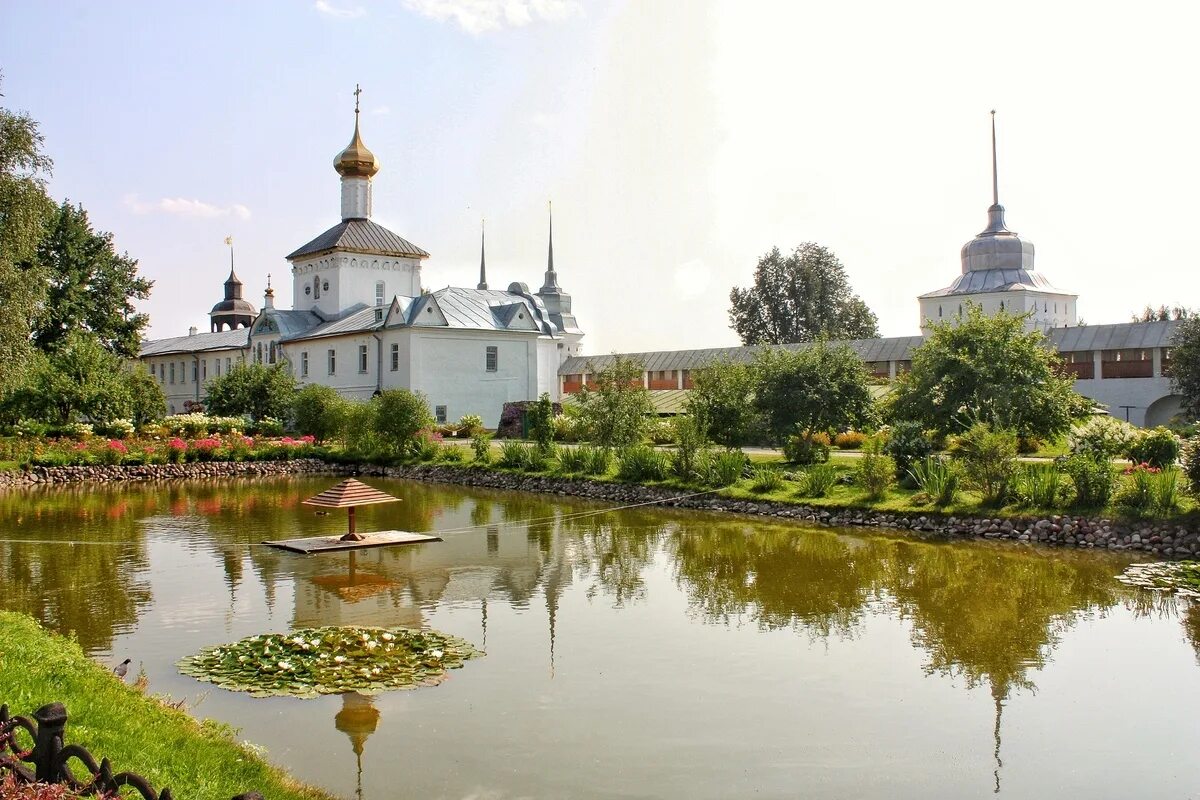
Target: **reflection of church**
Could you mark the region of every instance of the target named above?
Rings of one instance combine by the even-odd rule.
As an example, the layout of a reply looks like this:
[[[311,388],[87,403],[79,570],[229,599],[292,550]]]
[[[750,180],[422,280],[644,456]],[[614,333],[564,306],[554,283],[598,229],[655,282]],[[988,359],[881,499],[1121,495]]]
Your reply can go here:
[[[424,392],[439,421],[456,420],[465,414],[479,414],[491,425],[498,419],[504,402],[535,399],[544,392],[559,400],[558,366],[568,357],[580,354],[582,333],[573,314],[571,297],[560,285],[554,261],[551,224],[547,264],[540,290],[515,281],[503,289],[490,286],[481,242],[480,280],[475,287],[448,287],[430,292],[421,270],[430,253],[372,220],[373,179],[380,170],[379,161],[361,140],[357,101],[352,141],[333,161],[341,183],[340,222],[290,253],[292,300],[290,309],[276,308],[274,291],[268,282],[261,311],[243,298],[243,285],[231,267],[222,298],[210,311],[211,331],[142,343],[141,360],[163,388],[171,414],[183,411],[186,402],[204,402],[206,383],[240,363],[286,364],[301,385],[313,383],[331,386],[344,396],[362,399],[385,389],[402,388]]]

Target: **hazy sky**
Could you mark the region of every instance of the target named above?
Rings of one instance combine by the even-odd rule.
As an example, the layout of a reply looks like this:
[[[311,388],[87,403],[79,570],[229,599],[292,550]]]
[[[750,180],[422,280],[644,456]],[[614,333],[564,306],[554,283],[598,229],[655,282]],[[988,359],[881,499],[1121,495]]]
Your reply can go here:
[[[814,240],[835,250],[886,336],[918,332],[917,295],[947,285],[959,272],[958,248],[985,226],[990,196],[989,109],[998,109],[1001,198],[1010,227],[1037,245],[1037,268],[1061,289],[1080,293],[1079,314],[1090,324],[1121,321],[1149,302],[1200,305],[1195,222],[1199,211],[1196,7],[1191,3],[945,2],[701,2],[697,0],[298,0],[294,2],[4,2],[0,3],[0,60],[5,104],[39,119],[55,166],[51,193],[83,203],[98,228],[110,230],[156,285],[148,303],[153,338],[205,329],[229,267],[225,235],[235,236],[238,272],[257,306],[269,272],[285,307],[290,301],[289,252],[339,221],[339,188],[331,161],[351,138],[354,83],[363,84],[363,137],[383,165],[375,181],[375,219],[431,252],[422,273],[428,289],[476,283],[480,217],[487,217],[489,282],[540,285],[546,265],[546,200],[554,200],[556,264],[563,287],[573,295],[587,353],[735,345],[727,317],[729,289],[747,283],[763,252]]]

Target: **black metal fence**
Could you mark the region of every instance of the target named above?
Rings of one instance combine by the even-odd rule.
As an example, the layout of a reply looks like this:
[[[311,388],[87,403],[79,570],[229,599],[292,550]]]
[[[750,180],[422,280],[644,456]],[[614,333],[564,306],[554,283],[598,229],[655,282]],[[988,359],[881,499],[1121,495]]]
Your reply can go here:
[[[99,762],[83,747],[77,744],[64,744],[63,740],[68,716],[63,703],[51,703],[36,710],[31,717],[10,716],[7,705],[0,705],[0,778],[8,771],[21,783],[61,783],[80,796],[100,795],[107,796],[116,795],[123,787],[131,787],[146,800],[174,800],[170,788],[163,788],[159,793],[140,775],[129,771],[115,772],[106,757]],[[236,796],[233,800],[264,800],[256,791]],[[77,777],[74,770],[81,766],[86,772],[86,777]],[[20,741],[19,731],[24,731],[28,738],[27,742]]]

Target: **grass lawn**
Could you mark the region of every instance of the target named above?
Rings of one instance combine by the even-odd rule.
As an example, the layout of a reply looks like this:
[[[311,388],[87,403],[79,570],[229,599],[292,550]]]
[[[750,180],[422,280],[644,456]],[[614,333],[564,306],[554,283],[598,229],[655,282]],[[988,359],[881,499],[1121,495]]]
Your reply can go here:
[[[65,742],[83,744],[97,759],[109,757],[116,771],[129,770],[143,775],[158,791],[167,786],[180,800],[223,800],[254,789],[272,800],[300,799],[321,800],[330,796],[300,784],[235,741],[232,730],[217,723],[199,723],[185,712],[168,707],[122,683],[110,671],[87,658],[76,642],[43,630],[32,618],[18,613],[0,612],[0,703],[7,703],[11,714],[31,715],[34,710],[50,702],[63,702],[69,714]]]

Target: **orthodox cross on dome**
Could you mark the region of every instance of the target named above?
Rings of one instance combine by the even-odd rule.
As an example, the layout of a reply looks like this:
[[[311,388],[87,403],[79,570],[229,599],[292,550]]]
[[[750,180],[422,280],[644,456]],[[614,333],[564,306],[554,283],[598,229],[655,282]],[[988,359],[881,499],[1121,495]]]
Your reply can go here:
[[[362,92],[360,85],[356,83],[356,88],[353,93],[355,97],[355,113],[357,116],[360,112],[360,96]]]

